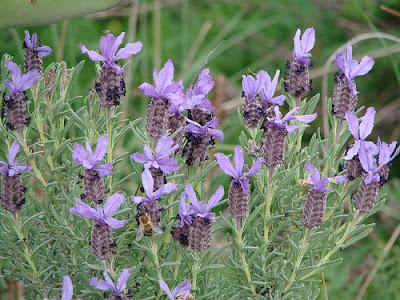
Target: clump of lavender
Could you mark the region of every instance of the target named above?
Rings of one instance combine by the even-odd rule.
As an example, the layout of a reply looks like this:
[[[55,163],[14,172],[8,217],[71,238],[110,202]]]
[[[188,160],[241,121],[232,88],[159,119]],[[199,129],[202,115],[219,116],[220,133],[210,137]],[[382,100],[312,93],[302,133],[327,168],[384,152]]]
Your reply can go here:
[[[208,150],[209,146],[215,144],[215,138],[222,140],[224,137],[222,130],[215,129],[219,123],[215,117],[204,125],[200,125],[200,124],[194,121],[187,119],[188,124],[184,129],[186,136],[187,142],[184,149],[183,148],[183,153],[186,158],[186,164],[189,166],[193,166],[196,161],[200,163],[204,161],[208,158]]]
[[[215,193],[212,195],[207,203],[204,201],[199,202],[195,192],[194,191],[192,185],[188,184],[185,187],[185,192],[184,192],[189,199],[191,203],[191,215],[192,221],[189,228],[189,232],[188,241],[190,248],[194,251],[199,252],[204,251],[208,249],[211,238],[211,225],[215,218],[215,214],[210,211],[218,204],[218,203],[222,198],[224,194],[224,190],[222,186],[218,187]]]
[[[143,47],[141,42],[128,43],[122,48],[118,50],[125,36],[125,32],[123,32],[117,37],[110,33],[106,34],[100,38],[99,46],[101,53],[100,54],[95,51],[88,50],[83,44],[80,44],[81,53],[87,54],[92,61],[97,61],[101,62],[101,68],[99,76],[99,81],[96,81],[95,88],[99,98],[100,104],[108,109],[109,109],[113,106],[118,106],[120,103],[120,98],[126,94],[125,83],[123,77],[124,68],[118,65],[115,61],[122,59],[127,59],[133,55],[139,53]]]
[[[114,282],[106,271],[103,272],[104,278],[99,280],[93,276],[90,281],[90,285],[101,291],[111,291],[107,298],[109,300],[127,300],[131,299],[130,293],[125,291],[127,286],[127,283],[132,274],[132,269],[126,268],[122,270],[116,284]]]
[[[182,192],[179,206],[179,210],[178,214],[176,218],[177,220],[177,224],[172,228],[171,233],[175,241],[179,242],[182,246],[186,247],[189,246],[189,240],[188,242],[190,224],[192,223],[191,208],[186,202],[186,194]]]
[[[146,233],[142,231],[146,228],[139,228],[138,235],[138,240],[143,235],[151,235],[155,232],[162,232],[161,224],[161,215],[162,209],[159,204],[160,198],[176,190],[177,188],[176,184],[172,183],[168,183],[160,186],[157,190],[154,190],[154,181],[151,172],[146,168],[142,173],[141,177],[142,179],[142,184],[145,192],[145,196],[132,196],[131,199],[133,202],[137,204],[137,214],[136,219],[139,226],[141,225],[140,220],[143,216],[150,218],[151,226],[152,230]]]
[[[353,180],[361,176],[363,171],[362,166],[358,157],[358,153],[361,147],[368,147],[372,149],[376,152],[377,151],[376,146],[373,142],[365,141],[365,140],[372,131],[374,125],[374,121],[376,110],[371,107],[367,109],[365,115],[361,119],[360,125],[358,119],[353,112],[348,111],[345,115],[350,131],[354,139],[354,143],[348,147],[347,153],[344,157],[345,162],[344,167],[348,176],[349,180]]]
[[[158,73],[154,69],[153,74],[154,86],[146,82],[140,85],[139,88],[145,95],[151,97],[147,112],[146,126],[147,132],[152,138],[159,138],[167,132],[169,128],[169,108],[173,99],[182,95],[182,82],[173,82],[174,72],[174,67],[172,61],[168,60],[163,67]]]
[[[360,161],[364,171],[363,180],[357,192],[353,196],[354,203],[359,212],[363,214],[370,212],[375,206],[378,193],[380,188],[388,179],[388,165],[400,152],[400,148],[396,149],[397,141],[390,144],[379,141],[378,144],[378,157],[376,157],[377,153],[365,145],[362,145],[358,153]]]
[[[19,66],[13,62],[9,60],[5,64],[7,68],[11,73],[11,80],[6,80],[5,84],[8,89],[10,94],[3,92],[4,108],[4,115],[7,121],[7,126],[12,130],[17,130],[21,129],[26,126],[29,122],[29,117],[27,113],[27,99],[25,91],[32,87],[40,78],[40,73],[36,70],[31,70],[26,73],[21,75],[21,72]]]
[[[359,63],[355,60],[352,59],[352,47],[349,43],[346,49],[341,53],[336,53],[336,64],[339,69],[339,73],[335,75],[335,84],[332,98],[333,112],[336,117],[340,119],[345,119],[345,115],[347,111],[353,112],[357,105],[357,92],[354,77],[361,76],[367,74],[372,69],[374,62],[372,58],[368,56],[364,56]]]
[[[156,190],[162,185],[166,183],[165,174],[170,174],[178,170],[179,166],[175,158],[169,157],[181,146],[174,144],[173,138],[166,136],[161,136],[157,141],[156,147],[154,153],[147,144],[144,147],[144,153],[135,153],[130,156],[132,160],[139,163],[143,163],[145,168],[149,169],[152,175],[154,182],[154,190]]]
[[[226,174],[232,177],[232,181],[230,185],[228,196],[228,206],[231,213],[235,218],[241,218],[246,216],[249,207],[250,185],[250,181],[248,177],[257,173],[262,167],[264,160],[261,158],[257,159],[253,166],[252,166],[248,172],[244,172],[245,166],[243,149],[239,146],[236,146],[234,150],[234,165],[230,162],[228,157],[221,153],[216,153],[215,156],[220,167]]]
[[[288,134],[293,132],[299,128],[299,125],[291,125],[285,124],[289,121],[293,120],[297,120],[305,123],[309,123],[316,119],[317,114],[303,115],[294,116],[293,114],[296,112],[297,108],[289,111],[283,118],[278,106],[275,106],[274,109],[275,116],[271,118],[267,117],[268,122],[266,123],[265,134],[265,139],[263,144],[264,156],[264,161],[266,165],[270,168],[274,168],[279,164],[283,163],[284,157],[284,153],[286,146],[286,138]]]
[[[73,285],[71,280],[69,276],[65,275],[63,278],[62,291],[61,300],[72,300],[73,294]],[[56,299],[58,298],[54,297],[50,299],[46,298],[42,300],[58,300]]]
[[[106,201],[103,208],[97,206],[93,208],[76,197],[76,205],[70,209],[71,213],[82,216],[95,221],[92,231],[91,245],[94,255],[100,259],[107,259],[114,255],[116,245],[112,237],[112,229],[118,229],[124,226],[127,222],[127,220],[117,220],[111,216],[116,212],[125,200],[124,196],[119,193],[115,193]]]
[[[164,291],[170,300],[192,300],[194,299],[190,292],[192,285],[191,281],[190,280],[186,280],[179,284],[171,291],[168,286],[166,282],[164,280],[160,280],[159,285],[160,283],[160,288]]]
[[[73,158],[74,162],[84,167],[85,173],[83,177],[84,189],[85,193],[80,198],[85,198],[90,200],[97,204],[102,203],[105,197],[105,186],[102,177],[106,176],[112,173],[112,163],[100,164],[106,154],[108,146],[108,138],[105,134],[98,138],[96,149],[94,152],[87,141],[85,147],[79,144],[75,144],[73,148]]]
[[[25,202],[24,191],[25,193],[26,189],[23,185],[20,175],[23,172],[31,170],[31,167],[21,164],[16,160],[16,156],[19,152],[20,146],[18,142],[14,141],[11,146],[9,151],[8,158],[8,163],[0,160],[0,172],[3,177],[3,183],[1,199],[1,204],[4,209],[14,214],[22,207]]]
[[[25,73],[32,70],[36,70],[42,73],[43,67],[43,58],[51,54],[53,50],[49,47],[41,44],[41,42],[39,41],[36,33],[32,33],[32,37],[28,31],[25,31],[25,37],[23,47],[25,51],[24,56],[24,61]]]
[[[315,42],[315,30],[312,28],[307,28],[304,32],[300,38],[301,30],[297,29],[294,39],[293,59],[287,62],[286,69],[286,74],[284,83],[284,87],[287,93],[288,93],[297,99],[297,105],[300,105],[299,100],[307,95],[311,91],[312,87],[312,83],[310,79],[309,70],[310,65],[311,67],[311,59],[310,61],[311,54],[310,52],[314,46]]]

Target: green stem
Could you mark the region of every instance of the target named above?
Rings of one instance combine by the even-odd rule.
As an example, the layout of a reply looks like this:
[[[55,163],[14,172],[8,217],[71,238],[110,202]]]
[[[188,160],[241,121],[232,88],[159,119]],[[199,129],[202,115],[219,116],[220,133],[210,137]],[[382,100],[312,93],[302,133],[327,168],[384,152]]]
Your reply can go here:
[[[154,235],[150,238],[151,242],[151,248],[152,260],[154,265],[157,272],[157,275],[159,280],[163,280],[163,279],[160,266],[158,254],[158,246],[156,241]]]
[[[194,262],[192,268],[192,290],[194,290],[196,289],[197,281],[197,275],[199,271],[200,267],[200,260],[197,253],[194,253]]]
[[[108,163],[112,163],[113,146],[112,133],[112,112],[108,107],[106,110],[106,128],[108,140],[109,140],[107,152],[107,161]],[[112,190],[112,174],[110,174],[109,179],[109,191],[111,194]]]
[[[268,241],[269,235],[269,227],[268,225],[270,217],[270,212],[272,201],[274,196],[273,177],[273,170],[275,170],[271,167],[269,168],[268,179],[268,195],[265,203],[264,220],[264,241]]]

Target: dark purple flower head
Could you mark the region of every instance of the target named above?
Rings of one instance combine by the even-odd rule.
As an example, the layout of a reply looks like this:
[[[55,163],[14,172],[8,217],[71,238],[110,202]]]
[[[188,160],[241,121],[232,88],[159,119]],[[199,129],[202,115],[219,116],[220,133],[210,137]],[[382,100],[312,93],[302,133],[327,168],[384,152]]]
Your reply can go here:
[[[164,65],[162,69],[158,72],[154,69],[153,74],[154,85],[145,82],[138,87],[145,95],[153,98],[154,99],[163,99],[172,101],[182,94],[182,90],[183,86],[181,82],[173,82],[174,72],[174,67],[172,61],[168,60]]]
[[[25,31],[25,39],[24,39],[26,47],[34,52],[35,50],[40,57],[44,57],[49,55],[52,53],[52,49],[50,47],[41,45],[39,41],[38,42],[37,34],[35,33],[31,34],[33,35],[31,37],[29,31]]]
[[[314,165],[309,162],[307,162],[305,166],[307,172],[308,172],[309,176],[308,181],[313,187],[313,189],[317,191],[317,192],[326,193],[332,192],[332,189],[328,188],[327,187],[327,186],[329,182],[329,178],[325,176],[324,175],[321,179],[321,176],[318,170]]]
[[[97,171],[99,176],[103,177],[112,173],[112,164],[110,163],[102,165],[99,164],[103,159],[107,151],[108,145],[108,137],[105,135],[103,135],[98,138],[96,149],[94,153],[89,143],[87,141],[85,147],[79,144],[74,144],[73,149],[73,158],[74,162],[81,165],[86,169],[93,169],[93,168]]]
[[[378,142],[377,145],[379,153],[378,160],[378,164],[380,168],[381,168],[386,165],[390,162],[397,156],[399,155],[400,151],[400,146],[399,148],[398,146],[396,150],[397,142],[395,141],[394,141],[390,144],[383,142],[378,138]]]
[[[252,75],[243,75],[242,78],[242,88],[243,94],[249,102],[254,101],[260,92],[262,87],[262,79],[261,72],[264,72],[260,70],[259,74],[258,72],[255,79]]]
[[[203,126],[196,122],[189,119],[186,119],[189,124],[185,127],[184,132],[188,132],[193,134],[202,136],[208,134],[221,140],[225,139],[224,138],[223,132],[220,130],[214,128],[216,128],[218,124],[218,120],[214,117],[213,119],[208,122],[204,125]]]
[[[115,193],[109,197],[105,204],[103,208],[99,207],[93,208],[79,199],[75,197],[76,204],[74,207],[70,208],[70,212],[76,215],[79,215],[84,217],[95,221],[101,224],[105,224],[114,229],[118,229],[124,226],[127,222],[127,220],[118,220],[112,217],[113,214],[116,213],[119,208],[125,200],[124,196],[119,193]]]
[[[119,74],[123,73],[124,69],[115,63],[118,60],[122,59],[126,59],[140,52],[142,48],[142,43],[140,42],[128,43],[122,48],[118,50],[125,36],[125,32],[123,32],[117,37],[110,33],[106,34],[100,38],[99,46],[101,54],[95,51],[88,50],[84,44],[80,44],[80,48],[83,54],[87,54],[92,61],[101,61],[107,66],[115,70],[115,72]]]
[[[261,95],[264,107],[266,104],[275,105],[283,105],[285,98],[286,97],[282,95],[274,97],[275,91],[278,83],[280,71],[281,70],[277,70],[272,80],[268,73],[265,71],[261,71],[256,75],[260,76],[261,80]]]
[[[19,143],[15,140],[12,144],[9,151],[8,158],[8,163],[3,161],[0,161],[0,172],[3,176],[7,175],[11,177],[12,177],[21,173],[25,171],[27,171],[31,170],[31,167],[24,165],[20,164],[17,160],[15,160],[16,156],[19,151],[20,147]]]
[[[244,161],[244,156],[243,149],[239,146],[234,147],[234,166],[232,164],[227,156],[221,153],[216,153],[215,156],[220,167],[224,172],[226,174],[232,177],[236,181],[240,182],[245,192],[249,194],[249,181],[248,177],[253,175],[257,173],[261,168],[265,159],[259,157],[247,173],[243,171],[247,166]]]
[[[294,132],[296,130],[301,126],[297,125],[291,125],[285,124],[289,121],[293,120],[297,120],[305,123],[309,123],[315,120],[317,116],[317,113],[312,114],[308,115],[299,115],[295,116],[293,115],[298,109],[299,108],[294,108],[294,109],[290,111],[289,111],[283,118],[278,106],[274,106],[274,113],[275,113],[274,117],[271,118],[267,117],[268,121],[272,123],[281,128],[286,128],[287,132],[290,133]]]
[[[5,80],[5,84],[11,93],[15,95],[19,94],[26,90],[30,88],[40,79],[40,75],[39,71],[35,70],[28,71],[27,73],[21,75],[20,69],[18,65],[10,60],[9,60],[5,62],[7,68],[11,73],[11,80]]]
[[[182,193],[181,196],[179,206],[179,214],[181,226],[182,226],[186,224],[191,224],[192,222],[191,214],[192,214],[190,205],[186,203],[186,198],[187,198],[185,193]]]
[[[160,188],[153,192],[154,188],[154,180],[152,176],[150,171],[148,169],[144,169],[141,176],[142,180],[142,184],[145,191],[145,196],[133,196],[131,197],[132,201],[136,203],[137,204],[144,203],[148,203],[152,204],[156,201],[158,201],[161,197],[166,195],[172,192],[177,190],[177,188],[176,184],[172,183],[168,183],[164,185],[161,185]]]
[[[219,186],[215,193],[211,196],[208,202],[202,201],[199,202],[195,192],[191,184],[187,184],[185,187],[185,193],[189,199],[192,205],[192,210],[193,214],[199,217],[207,219],[212,222],[215,218],[215,214],[210,211],[218,204],[218,203],[222,198],[224,194],[224,188],[221,186]]]
[[[119,295],[123,294],[125,289],[126,289],[127,283],[129,279],[132,274],[132,269],[128,268],[124,268],[121,272],[116,284],[113,281],[106,271],[103,272],[104,278],[104,280],[98,280],[97,278],[93,277],[92,277],[90,281],[90,285],[101,291],[105,291],[109,290],[112,291],[113,295]]]
[[[375,153],[377,150],[375,144],[371,142],[365,141],[365,140],[372,131],[374,125],[374,121],[376,110],[371,107],[367,109],[365,115],[361,119],[360,125],[358,119],[353,112],[346,112],[345,117],[348,123],[349,129],[354,138],[354,143],[350,149],[348,149],[346,156],[343,158],[346,160],[351,160],[358,152],[361,146],[371,147],[371,149],[375,149]]]
[[[147,144],[144,147],[144,153],[136,153],[132,154],[130,158],[136,162],[144,164],[145,168],[149,168],[160,169],[166,174],[170,174],[175,171],[179,170],[179,166],[175,158],[169,157],[181,146],[177,145],[174,145],[174,141],[171,137],[165,136],[161,136],[157,141],[155,152],[154,154]]]
[[[172,291],[169,288],[167,284],[164,280],[160,280],[160,287],[167,295],[170,300],[175,300],[177,299],[186,300],[190,292],[192,285],[190,280],[186,280],[181,283],[175,287]]]
[[[347,80],[349,87],[353,95],[356,95],[357,93],[356,87],[353,79],[358,76],[366,75],[372,68],[374,64],[374,60],[368,56],[364,56],[359,63],[355,60],[352,59],[352,48],[351,44],[348,44],[346,50],[340,53],[336,53],[336,64],[340,70],[345,76]]]
[[[308,64],[311,56],[310,52],[314,46],[315,42],[315,30],[312,28],[307,28],[304,32],[300,39],[301,30],[297,29],[294,39],[294,43],[293,58],[303,64]]]

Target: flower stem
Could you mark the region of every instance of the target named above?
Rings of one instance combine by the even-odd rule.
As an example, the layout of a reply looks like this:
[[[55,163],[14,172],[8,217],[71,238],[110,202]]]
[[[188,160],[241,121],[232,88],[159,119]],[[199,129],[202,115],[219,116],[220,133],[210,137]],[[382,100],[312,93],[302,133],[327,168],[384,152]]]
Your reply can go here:
[[[157,276],[159,280],[163,280],[162,274],[161,272],[159,260],[158,253],[158,246],[155,238],[154,235],[150,238],[151,242],[151,246],[152,260],[154,265],[157,272]]]
[[[107,163],[112,163],[113,142],[112,137],[112,111],[107,106],[106,115],[106,123],[107,129],[106,127],[107,132],[107,136],[109,140],[107,152]],[[109,178],[109,191],[111,194],[112,186],[112,174],[110,174]]]
[[[273,173],[274,169],[270,166],[268,173],[268,195],[265,203],[264,220],[264,241],[268,241],[269,235],[269,228],[268,224],[270,217],[270,212],[272,201],[274,196],[273,181]]]

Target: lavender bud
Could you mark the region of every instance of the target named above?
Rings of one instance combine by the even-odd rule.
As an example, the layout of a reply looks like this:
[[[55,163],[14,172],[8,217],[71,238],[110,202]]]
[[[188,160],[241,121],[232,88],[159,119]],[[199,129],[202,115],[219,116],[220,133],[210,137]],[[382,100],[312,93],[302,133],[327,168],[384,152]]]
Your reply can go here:
[[[155,169],[154,167],[150,167],[149,169],[151,173],[152,177],[154,181],[154,188],[153,186],[154,191],[158,190],[159,189],[161,185],[166,184],[166,178],[162,170],[160,169]]]
[[[208,219],[196,216],[192,218],[192,223],[189,228],[189,236],[188,240],[190,248],[194,251],[199,252],[205,251],[209,248],[209,244],[211,239],[211,223]]]
[[[287,62],[286,68],[286,72],[284,84],[285,91],[291,95],[296,98],[302,98],[306,96],[310,92],[312,88],[309,72],[309,63],[302,63],[301,61],[293,60]]]
[[[120,104],[120,100],[121,96],[125,96],[126,92],[125,87],[125,83],[121,73],[116,72],[115,68],[110,67],[105,64],[102,64],[99,77],[99,81],[95,85],[97,93],[99,97],[100,104],[108,109],[109,109],[113,106],[117,106]]]
[[[256,128],[259,122],[260,118],[262,114],[262,106],[259,97],[256,97],[253,101],[249,101],[249,100],[246,96],[245,99],[243,117],[246,124],[249,128]]]
[[[389,176],[389,172],[390,170],[388,165],[383,165],[385,166],[382,166],[379,172],[380,180],[380,185],[383,186],[388,180]]]
[[[311,229],[312,228],[319,227],[323,222],[326,206],[326,193],[318,191],[312,188],[308,190],[306,199],[303,211],[303,217],[302,224],[306,227]]]
[[[4,105],[4,112],[7,122],[7,126],[12,130],[18,130],[24,128],[29,122],[29,117],[27,113],[26,103],[27,99],[25,93],[21,93],[9,95],[4,94],[3,93]]]
[[[195,108],[189,111],[189,113],[188,118],[198,123],[203,126],[213,118],[213,113],[209,111],[202,110],[202,109]]]
[[[333,114],[338,118],[343,120],[345,119],[345,115],[347,111],[353,112],[355,110],[357,103],[357,94],[352,93],[352,91],[349,86],[348,80],[344,74],[340,73],[335,75],[335,81],[334,90],[332,98],[333,110]],[[354,85],[355,85],[354,80],[352,80]]]
[[[24,41],[23,45],[24,51],[24,64],[25,72],[27,72],[35,69],[42,73],[43,67],[43,60],[41,56],[39,56],[38,52],[35,50],[27,47],[26,43]]]
[[[231,213],[234,217],[239,218],[246,216],[249,206],[249,198],[247,193],[243,190],[243,185],[239,182],[235,180],[231,182],[228,197],[228,206]]]
[[[190,225],[185,223],[184,222],[183,226],[179,220],[179,215],[177,216],[178,220],[178,224],[177,224],[172,228],[171,233],[171,234],[175,241],[180,243],[181,245],[185,247],[189,246],[188,235],[189,237],[189,231]]]
[[[25,190],[22,184],[21,177],[18,175],[10,176],[6,173],[3,177],[3,190],[2,188],[3,193],[1,199],[1,204],[4,209],[12,213],[16,213],[22,207],[25,202],[24,194]]]
[[[187,142],[183,151],[186,158],[186,164],[189,166],[193,166],[196,161],[203,162],[208,158],[208,149],[211,142],[212,145],[214,140],[208,134],[195,136],[195,135],[188,133],[186,134]]]
[[[363,180],[358,190],[353,196],[354,205],[355,205],[358,210],[362,213],[367,213],[371,211],[375,206],[377,198],[378,193],[380,188],[380,184],[379,182],[371,181],[373,182],[367,184]]]
[[[112,230],[108,225],[96,222],[93,226],[92,233],[91,244],[93,252],[96,257],[100,259],[107,259],[115,254],[115,249],[116,245],[112,237]]]
[[[150,102],[147,109],[147,119],[146,128],[149,135],[153,138],[159,138],[167,132],[169,124],[169,115],[168,110],[170,106],[170,102],[168,100],[151,98]]]
[[[359,177],[362,176],[363,169],[360,161],[357,155],[350,160],[345,160],[344,166],[344,170],[346,171],[349,180],[354,180]]]
[[[279,127],[272,123],[268,123],[266,130],[266,133],[263,145],[264,155],[265,164],[269,167],[273,168],[282,163],[283,163],[284,157],[286,137],[289,134],[286,128]]]
[[[90,200],[96,203],[97,204],[101,204],[103,201],[105,197],[105,187],[103,179],[101,178],[95,168],[91,168],[93,169],[86,169],[85,172],[84,179],[83,177],[84,183],[85,197]]]

